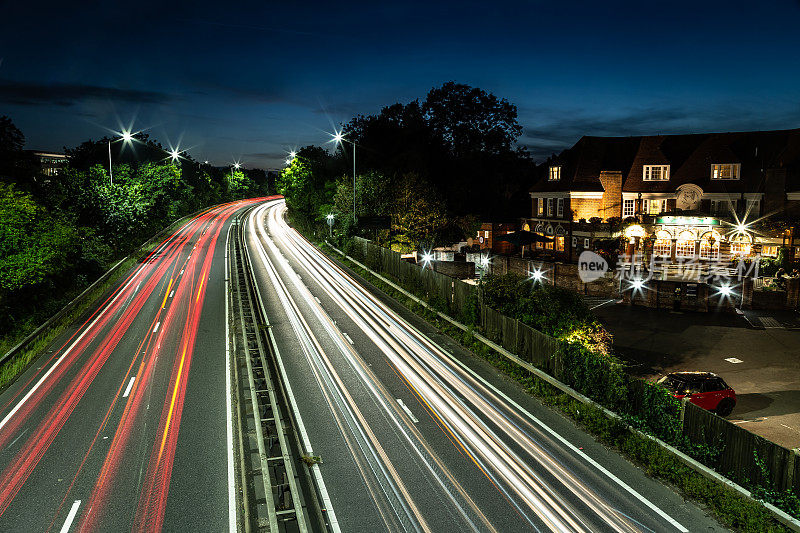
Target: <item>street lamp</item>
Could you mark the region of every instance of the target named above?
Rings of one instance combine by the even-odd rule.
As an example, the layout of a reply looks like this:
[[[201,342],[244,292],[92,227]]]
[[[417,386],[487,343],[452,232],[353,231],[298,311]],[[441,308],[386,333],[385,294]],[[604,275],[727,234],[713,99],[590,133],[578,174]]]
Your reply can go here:
[[[328,214],[326,217],[328,225],[329,225],[329,234],[332,239],[332,228],[334,221],[334,214]]]
[[[170,154],[170,156],[173,162],[179,161],[178,160],[180,156],[180,152],[176,149],[171,149]]]
[[[129,131],[122,131],[120,137],[114,140],[108,140],[108,155],[109,165],[110,185],[113,186],[112,158],[111,157],[111,144],[114,142],[122,141],[125,143],[130,143],[133,139],[133,134]]]
[[[336,132],[332,139],[337,145],[341,143],[346,142],[350,143],[353,147],[353,211],[354,223],[356,219],[356,144],[352,141],[345,139],[341,131]]]

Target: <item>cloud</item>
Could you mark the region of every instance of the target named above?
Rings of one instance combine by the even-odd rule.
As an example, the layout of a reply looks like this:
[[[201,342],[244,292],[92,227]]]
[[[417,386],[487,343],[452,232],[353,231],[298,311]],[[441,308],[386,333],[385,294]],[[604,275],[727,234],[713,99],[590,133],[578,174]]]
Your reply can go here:
[[[576,110],[528,109],[525,113],[534,116],[535,120],[520,120],[534,125],[525,127],[519,143],[527,148],[536,159],[544,159],[553,153],[557,153],[571,146],[583,136],[627,136],[761,130],[796,128],[800,120],[800,107],[776,109],[771,116],[736,104],[723,104],[718,106],[699,109],[688,107],[651,107],[631,109],[616,115],[605,115],[588,113],[584,110]]]
[[[119,102],[127,102],[143,104],[157,104],[164,103],[174,100],[174,96],[161,92],[131,89],[123,89],[93,85],[56,83],[51,84],[5,80],[0,80],[0,102],[10,104],[31,106],[46,105],[54,105],[64,107],[70,107],[82,101],[92,99],[101,99]]]

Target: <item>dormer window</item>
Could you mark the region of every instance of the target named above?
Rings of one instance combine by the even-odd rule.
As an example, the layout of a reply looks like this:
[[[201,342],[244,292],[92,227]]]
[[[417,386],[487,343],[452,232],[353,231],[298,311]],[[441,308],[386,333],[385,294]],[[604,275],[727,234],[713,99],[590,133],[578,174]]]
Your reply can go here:
[[[550,166],[549,169],[549,176],[548,180],[551,181],[560,181],[561,166]]]
[[[669,180],[670,165],[644,165],[643,172],[643,181],[664,181]]]
[[[740,173],[740,164],[736,163],[728,163],[726,164],[713,164],[711,167],[711,180],[738,180]]]

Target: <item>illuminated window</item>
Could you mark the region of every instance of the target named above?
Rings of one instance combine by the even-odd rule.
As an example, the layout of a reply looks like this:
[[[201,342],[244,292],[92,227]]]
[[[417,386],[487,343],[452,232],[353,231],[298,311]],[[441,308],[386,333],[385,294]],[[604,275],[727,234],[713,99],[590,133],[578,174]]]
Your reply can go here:
[[[547,201],[547,216],[552,218],[553,214],[553,209],[554,199],[552,198],[548,198]]]
[[[559,235],[555,237],[555,246],[556,251],[564,251],[564,236],[560,235]]]
[[[561,218],[564,214],[564,199],[562,198],[558,198],[557,201],[557,217]]]
[[[667,235],[663,239],[660,235],[654,242],[653,247],[653,253],[655,256],[666,257],[670,257],[671,251],[671,239],[668,233],[664,232],[659,232],[659,235],[663,233]]]
[[[642,199],[641,213],[646,214],[653,215],[657,215],[663,212],[666,212],[666,200],[650,199]]]
[[[746,237],[742,236],[737,236],[731,241],[730,245],[730,249],[731,255],[735,257],[740,256],[746,256],[750,255],[751,249],[751,243]]]
[[[553,166],[549,167],[549,175],[548,180],[551,181],[556,181],[560,180],[561,166]]]
[[[688,231],[683,231],[678,237],[676,244],[676,256],[686,258],[694,257],[695,249],[695,239],[693,234]]]
[[[644,165],[643,174],[643,179],[646,181],[664,181],[669,179],[669,175],[670,165]]]
[[[761,255],[764,256],[777,257],[778,253],[779,246],[775,245],[764,245],[763,247],[762,245],[762,250]]]
[[[537,200],[538,214],[540,216],[544,216],[544,198],[538,198]]]
[[[632,199],[628,200],[623,200],[623,218],[629,217],[634,215],[634,207],[635,201]]]
[[[736,163],[730,163],[728,164],[712,164],[711,169],[711,179],[716,180],[738,180],[740,172],[740,164]]]

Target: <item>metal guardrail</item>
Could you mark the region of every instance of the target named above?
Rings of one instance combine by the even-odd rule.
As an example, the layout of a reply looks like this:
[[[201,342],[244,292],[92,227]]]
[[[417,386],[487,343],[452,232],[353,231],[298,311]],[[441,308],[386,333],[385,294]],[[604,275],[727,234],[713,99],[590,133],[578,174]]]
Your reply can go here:
[[[182,217],[148,239],[134,252],[119,261],[106,272],[59,311],[48,319],[12,348],[0,357],[0,367],[21,353],[41,335],[83,302],[86,297],[116,273],[123,264],[130,259],[141,255],[144,248],[154,243],[175,227],[207,211],[212,208],[206,208]]]
[[[257,530],[273,532],[295,531],[305,533],[311,529],[312,519],[307,511],[296,466],[297,457],[290,442],[291,422],[284,414],[280,385],[274,384],[268,343],[264,332],[269,326],[263,318],[255,291],[248,256],[244,248],[244,226],[242,220],[250,210],[234,219],[236,236],[230,240],[230,278],[232,304],[237,316],[234,350],[237,369],[243,365],[247,372],[237,379],[238,404],[240,419],[240,443],[244,454],[249,452],[253,485],[253,498],[244,493],[250,509],[245,508],[245,529],[251,531],[254,514],[257,519]],[[263,497],[263,505],[257,505]]]

